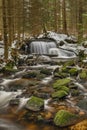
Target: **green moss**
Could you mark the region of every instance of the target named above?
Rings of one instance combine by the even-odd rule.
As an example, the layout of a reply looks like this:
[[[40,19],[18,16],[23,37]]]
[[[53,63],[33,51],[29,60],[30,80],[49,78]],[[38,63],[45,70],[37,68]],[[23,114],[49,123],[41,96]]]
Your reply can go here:
[[[13,61],[7,61],[9,62],[5,65],[4,69],[8,71],[13,71],[14,63]]]
[[[13,69],[14,65],[14,62],[13,61],[9,61],[6,65],[5,68],[9,69]]]
[[[69,71],[70,75],[73,76],[77,76],[78,75],[78,71],[77,68],[71,68]]]
[[[61,70],[61,72],[68,73],[68,67],[67,66],[63,66]]]
[[[57,112],[54,118],[54,121],[55,125],[62,127],[70,125],[72,125],[74,122],[78,117],[78,116],[69,112],[65,110],[59,110],[61,111]]]
[[[24,74],[22,78],[35,78],[40,74],[36,71],[31,71],[29,72],[25,74]]]
[[[71,80],[68,78],[62,78],[64,79],[60,79],[56,81],[53,85],[54,90],[55,89],[59,87],[60,86],[68,85],[69,84]]]
[[[55,72],[54,75],[54,77],[64,78],[68,77],[68,74],[64,72],[57,72],[59,73]]]
[[[72,89],[71,91],[71,95],[74,96],[78,96],[80,93],[78,89]]]
[[[71,60],[73,61],[68,61],[63,65],[66,66],[74,66],[75,65],[75,61]]]
[[[69,92],[69,88],[65,86],[59,86],[55,89],[59,90],[63,90],[67,92],[68,94]]]
[[[84,50],[80,50],[79,55],[79,60],[82,61],[85,57]]]
[[[67,92],[63,90],[58,90],[60,91],[55,92],[52,94],[52,98],[59,98],[59,99],[64,97],[68,95],[68,93]]]
[[[79,75],[80,78],[82,79],[86,79],[87,78],[87,74],[86,71],[83,70]]]
[[[41,98],[37,98],[39,97],[31,96],[33,97],[29,100],[28,101],[26,107],[31,110],[36,111],[40,110],[44,105],[44,100]]]

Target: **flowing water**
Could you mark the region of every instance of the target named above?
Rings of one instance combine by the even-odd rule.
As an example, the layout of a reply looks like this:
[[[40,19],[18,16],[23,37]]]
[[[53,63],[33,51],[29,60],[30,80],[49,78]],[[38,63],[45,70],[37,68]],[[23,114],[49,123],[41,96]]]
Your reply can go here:
[[[70,130],[70,128],[61,128],[55,127],[52,123],[42,122],[38,122],[26,121],[21,118],[21,114],[25,111],[22,112],[23,109],[27,102],[31,97],[27,98],[24,97],[20,98],[19,99],[19,104],[16,108],[14,107],[9,108],[9,101],[12,99],[18,98],[16,97],[21,95],[19,94],[22,94],[22,91],[18,90],[17,92],[12,92],[0,91],[0,130],[41,130],[39,129],[46,130]],[[16,81],[21,79],[19,78],[15,78],[17,79],[4,79],[1,84],[2,85],[6,87],[8,87],[8,84],[11,82]],[[52,112],[54,108],[50,107],[48,104],[50,101],[50,99],[46,99],[48,100],[44,100],[45,104],[44,108],[50,112]],[[47,84],[52,81],[52,76],[51,76],[44,78],[41,82],[41,83],[46,85]],[[80,89],[83,91],[85,91],[85,88],[80,84],[76,82],[75,83],[79,88]],[[75,107],[75,103],[74,105],[73,102],[69,100],[66,101],[73,107]],[[57,69],[57,66],[53,66],[53,71],[56,67]]]
[[[59,48],[52,48],[49,50],[49,54],[52,55],[57,55],[59,59],[60,58],[75,58],[76,56],[76,54],[74,52],[66,50]]]
[[[40,54],[49,54],[49,49],[52,48],[56,48],[56,43],[55,42],[51,42],[50,40],[50,42],[38,41],[33,41],[32,43],[31,41],[30,47],[30,51],[31,53]]]
[[[23,129],[16,124],[12,123],[12,122],[5,119],[0,119],[0,130],[21,130]]]
[[[62,130],[64,129],[59,129],[51,124],[43,122],[41,124],[40,122],[36,123],[35,122],[29,121],[28,122],[21,119],[21,111],[22,111],[24,107],[27,102],[31,97],[29,98],[24,98],[26,97],[19,98],[19,105],[17,107],[13,107],[9,108],[9,103],[11,99],[16,99],[16,97],[20,95],[21,93],[22,95],[22,91],[14,92],[10,92],[10,91],[8,92],[4,91],[0,91],[0,130],[38,130],[42,129],[43,130]],[[21,78],[16,78],[18,79],[4,79],[1,84],[5,86],[5,87],[9,87],[8,86],[9,83],[17,80]],[[52,110],[53,108],[48,106],[48,101],[49,103],[50,99],[46,100],[44,100],[45,106],[44,105],[45,110],[53,111]],[[51,81],[52,80],[52,76],[48,76],[50,77],[47,77],[43,80],[41,81],[44,83],[47,83]],[[64,130],[66,130],[65,128]],[[45,81],[46,79],[46,82]]]
[[[0,106],[1,104],[0,109],[1,107],[0,114],[0,130],[42,130],[40,129],[45,130],[69,130],[64,128],[65,129],[63,129],[56,127],[52,124],[51,123],[49,124],[50,123],[40,122],[36,122],[38,123],[31,121],[25,121],[21,119],[22,109],[25,106],[26,102],[30,99],[28,98],[20,98],[20,102],[18,107],[17,108],[13,107],[12,109],[12,107],[9,109],[7,104],[9,104],[9,98],[10,100],[14,98],[13,93],[14,92],[3,92],[5,91],[1,92],[0,90],[0,92],[3,97],[3,101],[2,103],[2,98],[0,98]],[[53,108],[52,108],[48,106],[48,102],[51,100],[49,99],[44,101],[45,103],[45,110],[50,110],[51,112]],[[17,93],[16,95],[18,95]],[[4,105],[1,105],[2,104]]]

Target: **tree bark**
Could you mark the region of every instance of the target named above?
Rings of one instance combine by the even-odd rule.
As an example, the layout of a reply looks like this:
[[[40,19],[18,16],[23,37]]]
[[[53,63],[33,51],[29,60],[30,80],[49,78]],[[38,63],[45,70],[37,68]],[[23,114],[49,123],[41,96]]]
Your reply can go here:
[[[7,34],[8,36],[7,24],[7,20],[6,15],[7,17],[6,10],[7,12],[6,7],[7,1],[6,0],[2,0],[2,4],[3,18],[3,31],[4,45],[4,58],[7,62],[8,56],[8,37]]]
[[[62,2],[62,13],[63,25],[63,33],[67,34],[67,28],[66,15],[66,1],[64,0]]]

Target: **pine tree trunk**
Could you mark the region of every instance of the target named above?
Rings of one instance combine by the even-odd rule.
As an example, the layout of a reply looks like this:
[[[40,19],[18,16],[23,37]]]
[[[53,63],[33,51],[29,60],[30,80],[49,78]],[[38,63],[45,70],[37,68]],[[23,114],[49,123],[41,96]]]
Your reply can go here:
[[[83,15],[82,17],[83,11],[83,5],[82,0],[80,0],[82,1],[78,0],[78,7],[79,5],[78,9],[79,13],[78,11],[78,36],[79,42],[81,42],[83,35]]]
[[[65,0],[63,0],[62,3],[62,12],[63,24],[63,31],[66,35],[67,33],[67,28],[66,15],[66,4]]]
[[[57,2],[58,1],[54,0],[54,29],[56,33],[58,28],[57,21],[58,23],[57,18]]]
[[[6,0],[2,0],[2,4],[3,18],[3,31],[4,45],[4,58],[7,62],[8,56],[8,39],[7,34],[8,36],[7,23],[6,15],[7,17],[6,10],[7,12],[6,8],[6,4],[7,4]]]

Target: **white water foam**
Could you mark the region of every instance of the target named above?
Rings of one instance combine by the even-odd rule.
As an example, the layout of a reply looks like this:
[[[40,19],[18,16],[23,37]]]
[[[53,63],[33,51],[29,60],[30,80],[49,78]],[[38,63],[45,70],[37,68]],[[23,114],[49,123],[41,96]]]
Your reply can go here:
[[[0,85],[5,86],[9,83],[12,82],[16,81],[21,79],[22,78],[18,78],[14,79],[4,79],[4,80]]]
[[[20,91],[16,92],[12,92],[0,91],[0,109],[5,108],[8,106],[10,100],[14,99],[15,98],[19,95],[23,93]]]
[[[44,78],[41,82],[41,84],[47,84],[51,81],[52,81],[53,76],[51,76]]]

